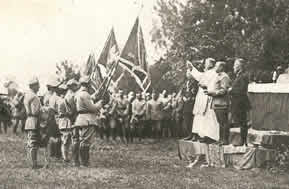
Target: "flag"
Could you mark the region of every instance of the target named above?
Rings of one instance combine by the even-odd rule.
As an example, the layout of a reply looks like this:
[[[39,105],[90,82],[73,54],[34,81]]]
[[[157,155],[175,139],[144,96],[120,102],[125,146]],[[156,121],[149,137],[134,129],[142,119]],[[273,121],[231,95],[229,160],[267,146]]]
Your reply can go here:
[[[120,53],[119,49],[115,35],[114,29],[112,28],[106,41],[103,49],[99,57],[98,62],[99,65],[103,65],[106,69],[108,73],[109,71],[112,66],[118,59]],[[114,82],[117,81],[119,79],[123,72],[123,70],[121,67],[117,67],[112,77],[112,81],[111,81],[113,85],[118,85]]]
[[[134,89],[133,86],[131,79],[133,79],[137,86],[142,91],[147,91],[150,86],[150,81],[148,71],[148,65],[146,59],[146,51],[142,29],[139,23],[139,18],[137,17],[128,39],[124,47],[120,56],[120,60],[119,64],[126,72],[126,73],[130,75],[126,77],[126,87],[131,88],[132,91]]]
[[[93,54],[90,54],[88,58],[87,62],[84,68],[83,75],[87,75],[90,76],[91,81],[95,89],[98,89],[101,84],[102,84],[103,80],[104,80],[102,75],[101,72],[100,68],[98,64],[96,64],[95,57]]]
[[[108,68],[109,67],[110,67],[113,62],[115,62],[119,54],[119,50],[116,39],[114,31],[114,29],[112,28],[108,37],[105,43],[103,50],[102,50],[98,60],[98,64],[101,64]]]

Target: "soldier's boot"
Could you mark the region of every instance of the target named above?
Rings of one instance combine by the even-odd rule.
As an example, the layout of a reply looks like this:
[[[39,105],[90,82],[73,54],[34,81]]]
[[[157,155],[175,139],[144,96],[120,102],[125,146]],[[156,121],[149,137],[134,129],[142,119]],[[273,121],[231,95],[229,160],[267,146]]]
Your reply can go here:
[[[100,139],[103,140],[104,138],[104,128],[102,126],[100,129],[99,127],[99,131]]]
[[[61,145],[61,149],[62,157],[64,162],[69,162],[68,153],[68,146],[63,144]]]
[[[85,166],[86,162],[86,158],[85,147],[84,146],[80,146],[79,150],[79,154],[80,164],[81,166]]]
[[[80,149],[80,162],[81,166],[87,167],[89,164],[89,147],[85,146],[81,146]]]
[[[225,131],[223,126],[220,126],[219,129],[219,139],[218,143],[222,145],[224,142],[224,131]]]
[[[85,155],[86,153],[85,159],[86,157],[85,162],[85,166],[87,166],[87,168],[90,164],[90,156],[89,151],[90,153],[90,147],[88,146],[86,147],[85,148]]]
[[[228,126],[224,128],[223,141],[223,145],[228,145],[229,144],[230,130],[229,126]]]
[[[141,142],[143,138],[143,131],[142,127],[137,127],[139,128],[135,129],[135,133],[136,133],[139,139],[139,142]]]
[[[7,134],[7,131],[8,123],[4,122],[4,133]]]
[[[117,135],[117,128],[112,128],[112,137],[115,142]]]
[[[247,137],[248,129],[246,127],[242,126],[240,128],[240,135],[241,139],[239,143],[238,143],[233,146],[243,146],[245,144],[247,147]]]
[[[49,158],[50,157],[54,157],[55,156],[54,149],[54,143],[52,141],[48,141],[47,147],[48,151]]]
[[[79,144],[72,144],[72,153],[73,165],[77,167],[80,165],[79,159],[79,155],[80,149],[79,148]]]
[[[25,121],[23,120],[21,120],[21,130],[23,134],[25,131]]]
[[[57,159],[61,159],[62,157],[61,147],[62,145],[61,144],[61,140],[59,139],[56,143],[56,157]]]
[[[241,137],[242,143],[243,146],[245,144],[247,147],[247,140],[248,130],[247,126],[243,126],[242,128],[241,126],[241,135],[242,139]]]
[[[17,120],[14,125],[13,129],[13,133],[16,134],[17,133],[17,129],[19,122],[19,120]]]
[[[37,149],[31,149],[30,153],[32,162],[32,169],[37,169],[38,168],[37,161]]]

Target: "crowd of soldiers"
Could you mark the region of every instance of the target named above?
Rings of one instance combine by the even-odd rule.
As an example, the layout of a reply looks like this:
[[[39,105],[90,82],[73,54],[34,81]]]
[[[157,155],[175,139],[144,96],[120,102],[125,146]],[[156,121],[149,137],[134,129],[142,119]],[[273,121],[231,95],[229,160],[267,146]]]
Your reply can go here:
[[[27,132],[28,148],[32,163],[32,168],[37,168],[37,152],[40,147],[46,148],[48,152],[49,158],[61,159],[65,162],[73,161],[73,165],[78,166],[89,166],[89,153],[92,140],[95,136],[109,143],[115,144],[119,142],[127,144],[140,141],[145,138],[152,138],[158,140],[169,137],[183,137],[190,133],[192,125],[192,112],[195,93],[189,92],[176,94],[176,93],[169,94],[165,91],[159,94],[155,92],[149,93],[138,93],[130,92],[126,94],[121,90],[111,93],[108,102],[98,99],[98,91],[93,89],[88,76],[83,76],[79,81],[72,79],[66,82],[59,82],[56,78],[52,78],[47,84],[47,93],[42,97],[36,96],[40,85],[37,78],[32,78],[29,83],[30,91],[24,94],[16,91],[11,100],[12,108],[12,113],[14,121],[13,126],[13,133],[17,133],[17,129],[20,125],[21,130]],[[7,131],[7,124],[3,124],[5,133]],[[69,155],[71,149],[71,158]]]

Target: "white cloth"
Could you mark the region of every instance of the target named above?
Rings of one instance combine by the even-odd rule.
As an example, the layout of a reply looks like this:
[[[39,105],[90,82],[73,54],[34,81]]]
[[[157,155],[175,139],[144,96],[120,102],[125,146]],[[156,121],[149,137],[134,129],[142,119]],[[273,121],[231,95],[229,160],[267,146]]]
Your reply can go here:
[[[284,84],[289,84],[289,73],[286,73],[282,74],[278,77],[277,82],[277,83]]]
[[[201,137],[208,137],[213,139],[217,141],[219,140],[219,126],[214,110],[210,108],[209,104],[210,104],[211,99],[212,98],[205,94],[203,89],[200,86],[197,94],[193,112],[194,116],[193,126],[192,128],[192,132],[197,134]],[[199,72],[195,69],[194,68],[191,72],[192,77],[194,77],[199,83],[208,87],[209,88],[212,83],[216,78],[217,77],[217,73],[213,70],[209,70],[203,73]]]

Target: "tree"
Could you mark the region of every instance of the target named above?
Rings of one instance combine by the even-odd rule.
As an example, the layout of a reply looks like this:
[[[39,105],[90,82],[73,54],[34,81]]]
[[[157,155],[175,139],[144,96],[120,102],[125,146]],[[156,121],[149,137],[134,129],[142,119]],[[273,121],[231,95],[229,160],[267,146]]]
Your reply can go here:
[[[77,65],[71,63],[66,60],[56,65],[56,73],[59,80],[60,81],[69,81],[71,79],[76,79],[78,81],[80,78],[80,71]]]
[[[184,64],[185,60],[196,60],[208,57],[212,57],[218,60],[224,60],[231,62],[237,57],[245,58],[248,62],[248,66],[252,69],[262,69],[269,70],[280,64],[289,63],[288,49],[289,29],[289,1],[282,0],[188,0],[184,2],[175,0],[158,0],[155,10],[162,24],[153,26],[152,35],[152,41],[157,48],[166,49],[165,58],[164,62],[168,64],[171,69],[166,74],[171,79],[175,86],[178,86],[181,77],[179,74],[184,75],[185,68]]]

